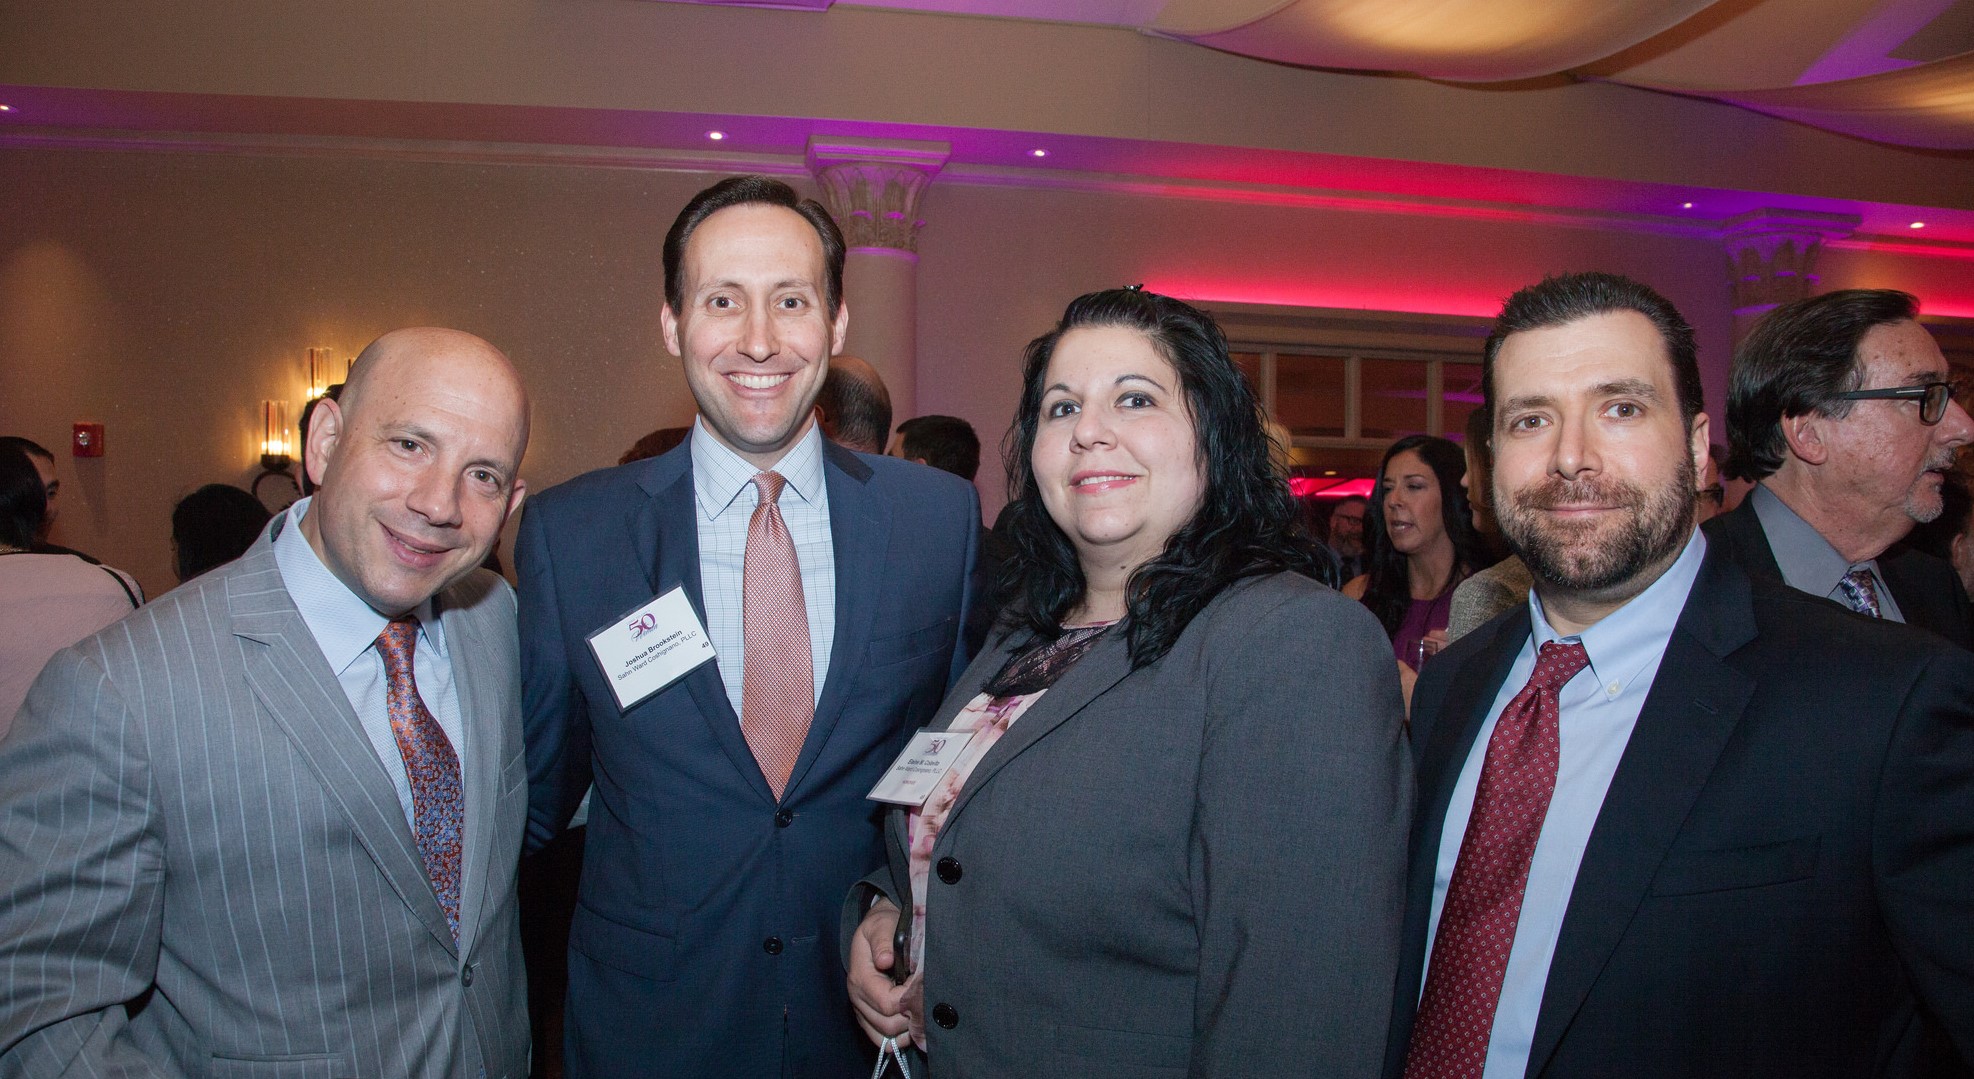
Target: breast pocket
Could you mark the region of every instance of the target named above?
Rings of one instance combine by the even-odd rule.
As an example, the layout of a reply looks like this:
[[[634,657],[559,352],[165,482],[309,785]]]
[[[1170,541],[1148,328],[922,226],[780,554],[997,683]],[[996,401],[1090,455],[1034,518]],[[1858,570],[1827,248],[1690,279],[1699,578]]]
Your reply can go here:
[[[356,1072],[343,1055],[335,1054],[314,1055],[246,1056],[214,1056],[210,1063],[210,1075],[215,1079],[355,1079]]]
[[[873,668],[903,663],[937,653],[950,653],[957,631],[957,618],[948,618],[931,625],[901,633],[872,640],[868,652],[868,665]]]
[[[1817,835],[1728,849],[1681,851],[1669,854],[1653,881],[1650,893],[1655,896],[1694,895],[1765,887],[1807,879],[1815,874],[1820,841]]]

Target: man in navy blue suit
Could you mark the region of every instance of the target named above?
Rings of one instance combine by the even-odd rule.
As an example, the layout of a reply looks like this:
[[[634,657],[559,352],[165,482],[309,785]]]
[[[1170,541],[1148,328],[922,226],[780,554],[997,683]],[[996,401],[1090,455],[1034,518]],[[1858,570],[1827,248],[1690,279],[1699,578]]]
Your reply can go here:
[[[775,179],[737,176],[697,194],[665,238],[664,344],[681,362],[700,412],[687,443],[659,457],[584,475],[536,498],[522,521],[517,555],[533,846],[554,837],[592,786],[584,871],[570,937],[566,1062],[570,1076],[846,1076],[870,1070],[868,1047],[852,1018],[834,936],[841,899],[853,883],[883,861],[876,811],[865,796],[967,662],[960,640],[980,515],[973,487],[943,473],[846,450],[822,439],[811,408],[849,323],[841,292],[845,241],[825,210]],[[703,631],[715,658],[660,686],[642,685],[606,644],[633,621],[659,621],[662,633]],[[643,620],[646,605],[677,590],[689,601],[689,614],[676,603]]]

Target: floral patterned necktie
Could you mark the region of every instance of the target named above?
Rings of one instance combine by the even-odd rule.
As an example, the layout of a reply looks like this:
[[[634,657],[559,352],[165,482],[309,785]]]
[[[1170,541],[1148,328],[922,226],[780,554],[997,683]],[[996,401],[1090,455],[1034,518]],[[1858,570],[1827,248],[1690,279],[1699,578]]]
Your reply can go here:
[[[415,685],[413,657],[419,622],[406,616],[389,622],[375,643],[384,662],[388,687],[387,705],[392,730],[404,763],[412,797],[415,840],[427,874],[454,938],[458,939],[462,842],[465,810],[458,757],[445,733],[420,698]]]

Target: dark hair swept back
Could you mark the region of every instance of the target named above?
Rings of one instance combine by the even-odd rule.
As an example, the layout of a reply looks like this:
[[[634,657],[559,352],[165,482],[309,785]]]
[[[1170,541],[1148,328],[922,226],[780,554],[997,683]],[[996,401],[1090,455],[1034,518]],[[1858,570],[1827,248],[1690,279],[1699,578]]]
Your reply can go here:
[[[13,444],[0,444],[0,543],[10,547],[27,548],[31,546],[46,514],[46,492],[39,473],[26,451]]]
[[[1730,454],[1723,471],[1752,482],[1777,472],[1790,453],[1781,428],[1784,418],[1817,413],[1840,420],[1848,415],[1853,403],[1836,397],[1862,385],[1861,340],[1874,327],[1916,319],[1920,307],[1914,295],[1893,289],[1847,289],[1794,301],[1768,312],[1741,344],[1732,366],[1727,411]]]
[[[662,253],[666,302],[675,315],[682,310],[683,297],[682,260],[689,238],[706,219],[718,211],[739,205],[762,204],[781,207],[799,214],[815,229],[822,244],[825,264],[824,301],[829,317],[834,318],[841,304],[846,247],[843,234],[825,207],[813,199],[804,199],[787,183],[760,174],[725,178],[695,195],[681,211],[666,234]]]
[[[1516,291],[1506,300],[1483,347],[1483,399],[1491,415],[1498,419],[1500,412],[1494,390],[1494,365],[1505,339],[1515,333],[1559,326],[1601,314],[1629,311],[1645,316],[1658,331],[1667,352],[1684,427],[1690,431],[1694,418],[1704,410],[1704,393],[1697,361],[1697,347],[1693,328],[1669,300],[1645,284],[1621,275],[1595,271],[1558,274]]]
[[[1002,569],[1000,588],[1009,630],[1023,627],[1044,641],[1059,637],[1061,621],[1082,597],[1086,583],[1072,543],[1049,515],[1034,481],[1032,457],[1049,363],[1064,334],[1080,328],[1117,327],[1138,331],[1175,370],[1195,436],[1197,458],[1205,480],[1201,506],[1168,540],[1161,554],[1138,568],[1128,580],[1124,624],[1132,665],[1139,668],[1164,657],[1193,618],[1226,587],[1243,578],[1290,570],[1333,584],[1334,567],[1325,550],[1307,536],[1284,475],[1275,464],[1257,400],[1229,356],[1225,336],[1209,316],[1182,301],[1136,289],[1111,289],[1077,297],[1054,329],[1031,342],[1025,353],[1021,402],[1003,445],[1010,500],[1000,520],[1014,551]]]

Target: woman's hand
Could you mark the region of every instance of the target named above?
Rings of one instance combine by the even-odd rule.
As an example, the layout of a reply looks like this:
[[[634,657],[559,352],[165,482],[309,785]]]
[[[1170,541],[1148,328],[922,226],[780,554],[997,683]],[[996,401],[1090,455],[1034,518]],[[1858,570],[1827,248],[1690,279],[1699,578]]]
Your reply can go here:
[[[889,975],[898,957],[894,953],[893,940],[900,914],[899,908],[889,900],[881,898],[864,917],[851,941],[847,981],[848,991],[859,1024],[874,1044],[881,1044],[888,1038],[897,1038],[901,1048],[912,1043],[910,1025],[904,1013],[905,986],[894,984]]]

